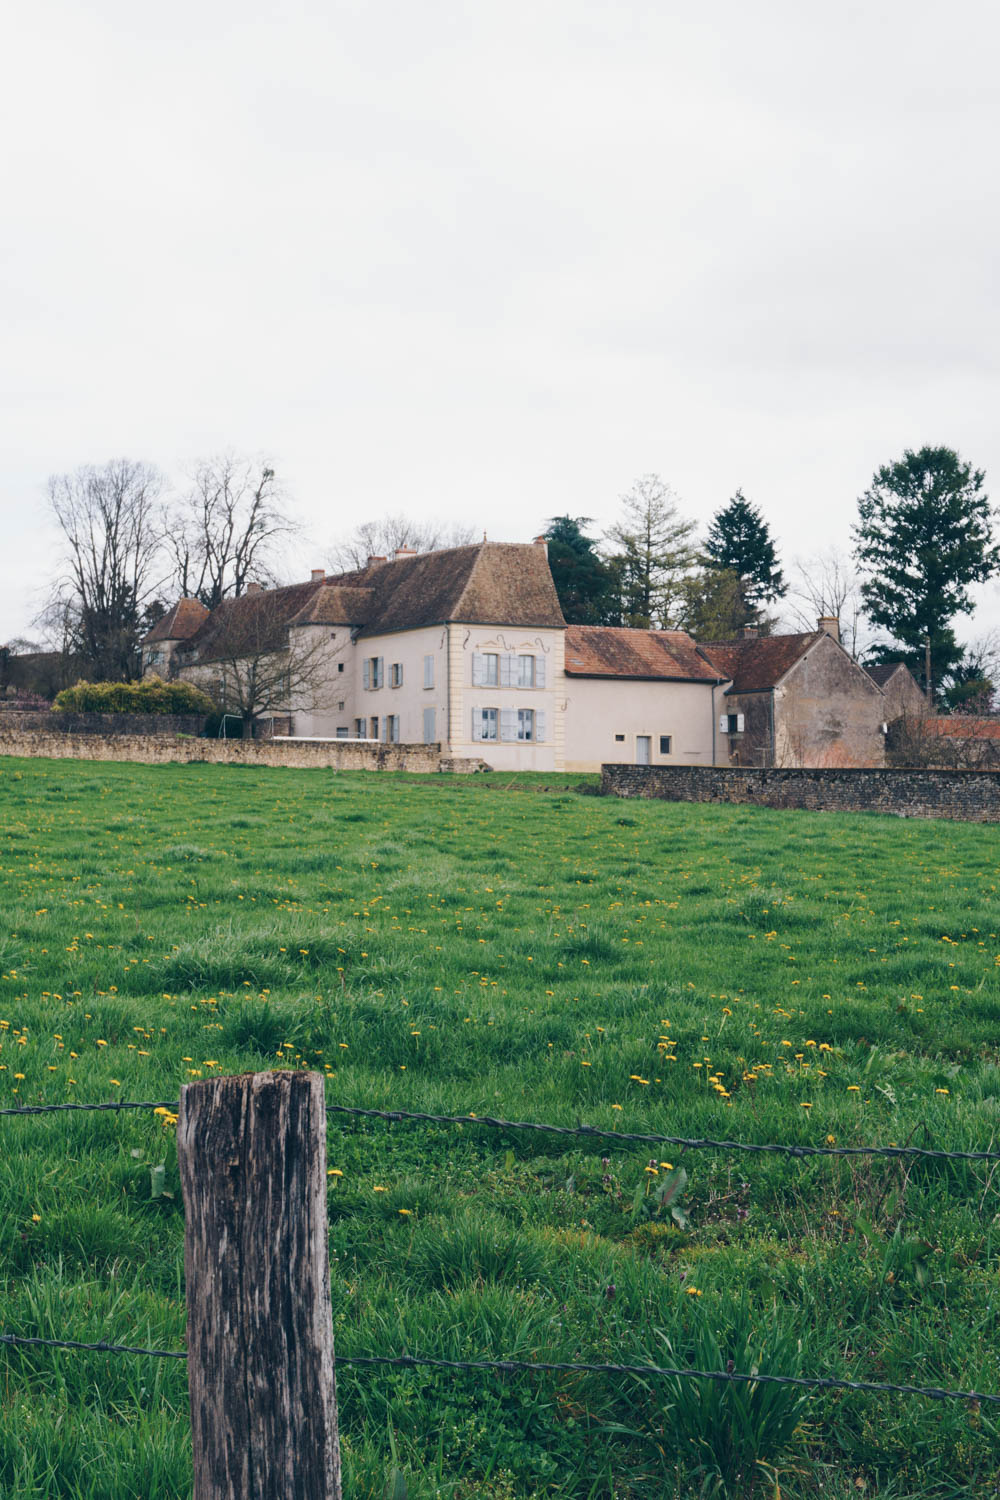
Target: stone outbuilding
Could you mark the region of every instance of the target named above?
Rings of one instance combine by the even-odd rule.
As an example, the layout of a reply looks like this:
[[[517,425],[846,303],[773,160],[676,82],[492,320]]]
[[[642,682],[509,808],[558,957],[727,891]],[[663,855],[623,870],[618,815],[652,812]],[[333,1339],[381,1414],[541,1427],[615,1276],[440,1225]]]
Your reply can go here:
[[[751,766],[881,766],[885,763],[886,703],[881,689],[843,648],[828,626],[837,622],[823,621],[815,632],[764,637],[749,635],[735,641],[699,644],[702,655],[730,683],[724,692],[718,725],[721,752],[716,763]]]
[[[885,719],[891,724],[900,718],[915,719],[926,717],[929,711],[926,698],[906,665],[900,662],[865,667],[866,673],[881,690],[885,698]]]

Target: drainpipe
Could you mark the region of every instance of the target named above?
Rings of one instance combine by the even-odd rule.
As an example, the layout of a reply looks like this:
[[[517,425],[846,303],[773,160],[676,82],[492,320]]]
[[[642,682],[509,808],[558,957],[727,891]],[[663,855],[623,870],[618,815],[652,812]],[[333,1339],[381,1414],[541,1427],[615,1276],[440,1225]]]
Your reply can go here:
[[[770,754],[771,756],[770,765],[774,768],[776,755],[775,732],[774,689],[772,688],[769,697],[770,742],[771,742]]]
[[[712,762],[713,768],[716,764],[716,730],[717,728],[715,706],[715,693],[717,684],[713,682],[711,686],[712,739]]]

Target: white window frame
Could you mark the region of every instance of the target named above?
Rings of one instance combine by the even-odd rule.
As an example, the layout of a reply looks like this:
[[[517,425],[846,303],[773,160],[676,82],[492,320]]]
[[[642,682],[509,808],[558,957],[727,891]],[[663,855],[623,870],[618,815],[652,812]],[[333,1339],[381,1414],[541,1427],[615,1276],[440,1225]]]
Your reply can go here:
[[[500,724],[500,712],[498,708],[490,706],[472,708],[472,742],[485,742],[494,743],[499,740]]]
[[[534,709],[517,709],[518,726],[517,731],[517,738],[519,742],[535,742],[536,715]]]
[[[523,689],[532,689],[536,687],[537,667],[537,659],[534,654],[521,653],[517,656],[516,687]]]
[[[472,660],[472,682],[474,686],[500,686],[500,654],[493,652],[474,652]]]

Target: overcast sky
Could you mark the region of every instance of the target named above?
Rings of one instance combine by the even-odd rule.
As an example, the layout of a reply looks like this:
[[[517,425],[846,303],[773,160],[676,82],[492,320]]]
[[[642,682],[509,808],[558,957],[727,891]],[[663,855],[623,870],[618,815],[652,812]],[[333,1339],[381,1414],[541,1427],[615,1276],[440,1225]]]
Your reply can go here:
[[[534,0],[281,0],[173,0],[167,7],[114,0],[35,0],[7,14],[1,116],[0,316],[4,413],[0,451],[0,638],[27,632],[60,550],[45,513],[46,476],[121,455],[155,462],[179,481],[195,457],[228,447],[271,455],[307,527],[294,572],[325,563],[332,538],[389,509],[465,522],[501,540],[529,540],[552,514],[588,515],[606,527],[635,476],[657,471],[702,524],[740,487],[769,519],[785,561],[830,542],[846,544],[857,498],[877,465],[925,443],[946,443],[987,471],[988,489],[1000,501],[996,56],[1000,19],[989,0],[867,0],[863,3]],[[1000,585],[987,585],[972,633],[1000,621]]]

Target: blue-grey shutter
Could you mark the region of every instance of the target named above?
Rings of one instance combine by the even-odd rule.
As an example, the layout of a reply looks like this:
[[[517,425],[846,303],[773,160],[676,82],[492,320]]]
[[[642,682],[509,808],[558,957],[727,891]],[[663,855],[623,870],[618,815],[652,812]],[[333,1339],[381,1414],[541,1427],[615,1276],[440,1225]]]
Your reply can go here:
[[[384,657],[377,657],[376,678],[376,686],[381,688],[384,681]]]
[[[434,686],[434,659],[433,655],[424,655],[424,689],[432,689]]]
[[[545,713],[535,710],[535,740],[538,742],[544,742],[546,735]]]
[[[535,657],[535,688],[544,688],[546,684],[546,664],[544,656],[540,654]]]
[[[363,688],[367,690],[371,685],[371,659],[365,658],[363,662]]]
[[[514,665],[516,661],[516,657],[509,653],[503,653],[499,658],[499,686],[508,687],[514,684]]]
[[[518,737],[518,710],[513,708],[502,708],[500,712],[500,740],[505,741],[516,741]]]
[[[482,717],[481,710],[477,709],[472,709],[472,732],[471,737],[474,742],[482,740]]]
[[[474,653],[472,660],[472,681],[473,685],[485,685],[485,661],[483,656],[479,653]]]
[[[423,740],[425,744],[430,744],[435,742],[435,709],[433,708],[425,708],[423,712]]]

